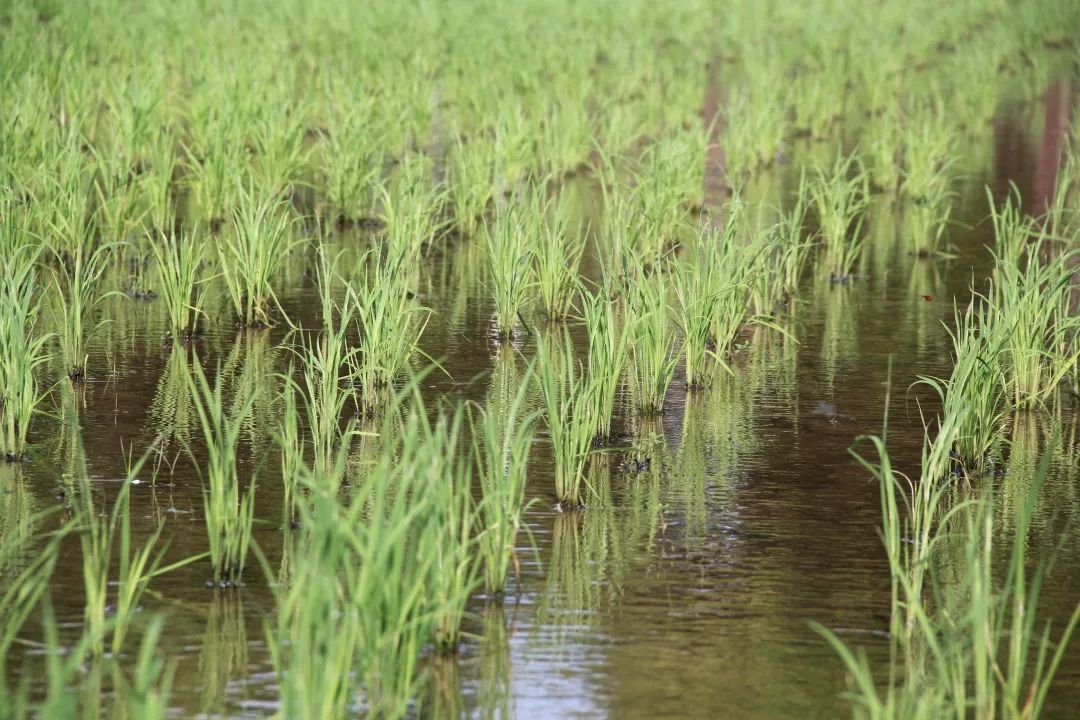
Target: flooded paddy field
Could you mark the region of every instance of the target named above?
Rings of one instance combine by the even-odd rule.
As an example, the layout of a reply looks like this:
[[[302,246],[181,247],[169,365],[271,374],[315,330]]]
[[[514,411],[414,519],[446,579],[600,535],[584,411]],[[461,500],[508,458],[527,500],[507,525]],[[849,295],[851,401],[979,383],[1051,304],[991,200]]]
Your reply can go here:
[[[1080,646],[1068,643],[1080,598],[1076,298],[1076,10],[1065,3],[908,3],[876,14],[840,3],[785,4],[485,2],[356,8],[325,0],[217,7],[189,1],[120,12],[120,2],[0,6],[6,121],[0,141],[0,246],[6,267],[0,328],[4,464],[0,468],[0,717],[1069,717],[1080,702]]]

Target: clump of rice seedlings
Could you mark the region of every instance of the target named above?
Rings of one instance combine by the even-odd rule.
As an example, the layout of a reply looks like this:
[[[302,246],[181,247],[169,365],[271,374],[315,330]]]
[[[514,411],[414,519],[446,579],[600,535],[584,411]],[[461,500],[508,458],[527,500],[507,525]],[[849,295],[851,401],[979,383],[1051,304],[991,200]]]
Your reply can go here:
[[[469,597],[480,583],[480,554],[473,551],[479,516],[470,489],[472,458],[462,450],[465,412],[460,404],[451,412],[442,413],[432,429],[421,432],[431,456],[426,469],[430,480],[424,492],[430,497],[432,511],[432,529],[436,539],[431,577],[428,584],[435,610],[434,643],[441,652],[455,652],[460,641],[461,627]]]
[[[166,663],[158,653],[165,620],[160,616],[153,616],[141,639],[130,680],[117,673],[117,691],[128,717],[150,720],[164,720],[168,715],[175,665]]]
[[[255,399],[252,395],[238,399],[240,404],[231,414],[226,411],[221,373],[217,374],[213,386],[197,361],[188,377],[189,390],[192,396],[206,450],[205,474],[203,478],[203,506],[214,584],[224,588],[239,584],[247,558],[254,518],[254,484],[241,494],[237,455],[245,417]]]
[[[866,156],[869,176],[875,189],[894,199],[900,188],[902,161],[901,154],[904,147],[904,126],[900,118],[899,110],[892,103],[882,112],[871,119],[868,123],[863,145],[866,149]]]
[[[371,108],[367,103],[343,103],[326,134],[325,160],[322,166],[327,200],[339,223],[347,224],[359,221],[373,212],[378,196],[379,181],[384,161],[382,146],[384,141],[371,117]]]
[[[595,388],[596,408],[594,432],[598,441],[607,441],[611,436],[611,427],[615,405],[623,374],[630,356],[630,335],[627,324],[619,321],[617,314],[617,301],[612,298],[609,288],[602,286],[593,293],[584,292],[582,296],[582,320],[588,333],[588,377]]]
[[[2,248],[5,271],[0,279],[0,439],[5,460],[10,463],[22,458],[26,449],[30,423],[48,392],[35,378],[37,370],[51,359],[48,347],[51,336],[38,331],[38,317],[41,301],[41,294],[36,275],[36,261],[40,254],[40,247],[26,244],[19,247],[6,246]],[[14,229],[11,216],[6,214],[0,221],[6,225],[3,240],[7,240]]]
[[[189,340],[197,334],[200,317],[204,317],[203,300],[207,278],[200,278],[205,259],[205,243],[197,223],[191,230],[174,233],[161,232],[156,236],[151,236],[150,245],[156,263],[161,297],[167,309],[172,337],[181,342]]]
[[[920,116],[912,119],[907,125],[903,147],[903,176],[902,193],[910,203],[907,209],[908,229],[914,243],[914,250],[920,257],[939,253],[944,231],[950,217],[955,192],[951,188],[952,168],[956,161],[953,151],[953,136],[944,121],[927,119]]]
[[[569,316],[579,284],[579,268],[586,244],[586,235],[570,223],[569,208],[564,196],[545,202],[538,187],[530,193],[529,216],[537,219],[536,224],[530,223],[527,241],[531,246],[531,256],[533,263],[535,281],[542,311],[550,321],[563,321]]]
[[[417,249],[392,243],[387,249],[371,249],[361,257],[353,274],[358,280],[348,285],[349,300],[359,337],[359,352],[349,357],[353,380],[359,391],[358,403],[364,413],[374,413],[386,405],[393,391],[394,385],[409,373],[415,356],[422,353],[419,344],[431,314],[429,309],[419,303],[411,289],[410,274],[414,271],[419,255]]]
[[[571,90],[572,96],[554,96],[539,125],[539,139],[537,146],[540,172],[556,176],[573,172],[586,160],[591,146],[593,134],[593,123],[588,111],[588,91],[587,78],[580,78],[580,84]]]
[[[724,157],[728,180],[734,184],[738,184],[756,171],[771,164],[782,151],[788,128],[787,109],[777,84],[771,83],[755,85],[752,91],[735,91],[727,101],[724,113],[723,138]]]
[[[1003,256],[996,259],[994,282],[989,293],[987,315],[995,324],[1000,325],[1005,336],[1003,363],[1013,406],[1019,408],[1040,406],[1056,392],[1058,386],[1074,369],[1080,354],[1072,345],[1071,341],[1080,325],[1070,312],[1073,273],[1072,262],[1077,252],[1058,252],[1044,236],[1026,246],[1017,264],[1004,259],[1010,253],[1008,248],[1002,247]]]
[[[575,359],[568,341],[564,338],[560,341],[553,338],[539,340],[537,368],[538,380],[544,403],[545,417],[554,457],[555,492],[559,507],[573,508],[582,507],[582,485],[585,480],[585,466],[588,455],[592,448],[597,421],[597,385],[584,372]]]
[[[987,318],[982,299],[976,294],[962,313],[958,307],[954,312],[955,330],[949,330],[955,358],[953,371],[948,379],[920,376],[919,382],[933,389],[942,401],[942,417],[957,428],[950,450],[964,475],[973,476],[990,467],[998,460],[1003,440],[1003,429],[1007,406],[1006,390],[1007,382],[1002,366],[1002,356],[1007,340],[1003,324]]]
[[[140,179],[141,191],[147,209],[143,222],[149,235],[153,237],[161,233],[172,233],[176,213],[173,200],[176,185],[174,180],[177,170],[176,138],[173,130],[163,130],[154,136],[149,144],[148,165]]]
[[[141,546],[135,547],[132,540],[130,497],[131,485],[141,465],[141,461],[129,472],[110,514],[101,516],[95,508],[89,483],[85,481],[78,495],[83,502],[80,508],[82,564],[86,601],[84,611],[84,632],[88,637],[88,649],[94,655],[101,655],[105,650],[107,638],[110,652],[115,656],[122,651],[125,638],[151,578],[160,573],[165,548],[158,543],[161,531],[160,524]],[[115,580],[112,571],[115,556],[117,560]],[[116,588],[110,604],[110,590]]]
[[[521,574],[515,552],[517,537],[522,525],[522,515],[526,508],[524,497],[529,456],[534,437],[536,414],[524,414],[530,385],[526,381],[518,387],[508,407],[501,413],[490,407],[483,409],[470,416],[476,469],[480,479],[482,499],[478,507],[480,533],[478,537],[478,549],[483,561],[484,586],[487,592],[498,594],[505,589],[512,563],[516,577]],[[534,372],[530,367],[529,376]]]
[[[827,138],[839,117],[845,102],[846,86],[851,74],[847,71],[845,54],[843,67],[837,67],[838,60],[827,60],[822,57],[813,58],[808,64],[804,62],[793,78],[784,83],[789,86],[788,97],[793,114],[792,123],[797,132],[818,140]]]
[[[302,398],[306,423],[310,436],[316,472],[321,476],[326,475],[332,466],[337,447],[344,441],[340,421],[353,394],[345,379],[357,362],[357,349],[349,347],[347,334],[357,315],[358,308],[356,295],[348,291],[340,303],[333,299],[333,266],[342,258],[330,259],[324,246],[319,246],[317,253],[317,283],[319,292],[322,326],[316,334],[302,334],[300,346],[295,351],[301,363],[301,375],[297,381],[291,369],[286,378],[285,400],[286,411],[281,428],[282,436],[300,445],[299,457],[294,460],[302,459],[304,442],[296,427],[288,427],[289,422],[295,425],[296,397]],[[292,472],[286,466],[291,464],[283,457],[283,472]],[[286,477],[286,486],[292,480]]]
[[[807,185],[807,191],[817,211],[821,236],[824,244],[825,254],[825,266],[833,282],[846,282],[851,276],[851,271],[860,254],[862,243],[861,230],[869,200],[868,193],[868,178],[860,159],[854,154],[847,156],[840,154],[829,169],[816,164]]]
[[[646,252],[646,259],[653,260],[662,257],[666,251],[677,244],[678,235],[686,226],[686,211],[701,206],[704,192],[704,168],[709,140],[705,130],[696,127],[694,131],[681,131],[673,137],[655,141],[645,149],[636,171],[636,186],[633,192],[645,221],[646,234],[641,248]]]
[[[304,97],[297,98],[293,89],[283,85],[272,89],[247,121],[254,155],[251,162],[253,174],[258,186],[275,198],[287,197],[293,190],[310,153],[305,138],[308,99]]]
[[[1048,698],[1051,686],[1080,618],[1079,604],[1055,641],[1051,639],[1049,624],[1042,631],[1035,627],[1039,598],[1048,573],[1048,563],[1041,561],[1030,578],[1027,568],[1028,536],[1037,498],[1049,465],[1047,452],[1018,515],[1003,582],[993,566],[996,557],[992,485],[988,484],[980,496],[952,508],[943,483],[924,450],[923,475],[915,486],[891,467],[883,439],[873,437],[880,463],[863,462],[875,473],[881,486],[883,529],[892,582],[892,625],[888,682],[882,686],[863,652],[857,654],[831,631],[818,627],[841,657],[851,677],[851,696],[859,716],[874,717],[960,718],[1006,716],[1039,717]]]
[[[662,414],[665,397],[673,380],[678,357],[676,350],[676,336],[667,301],[668,285],[664,275],[659,268],[654,268],[651,273],[639,279],[630,289],[630,294],[626,301],[627,325],[630,338],[630,374],[632,398],[638,412],[644,414]]]
[[[464,237],[473,237],[479,229],[483,217],[494,198],[495,190],[494,174],[496,165],[494,141],[484,136],[473,136],[467,140],[458,134],[450,147],[448,163],[450,169],[449,200],[457,229]]]
[[[531,276],[533,245],[522,240],[528,231],[525,223],[537,220],[522,220],[513,209],[504,209],[498,213],[493,223],[486,228],[487,249],[490,289],[494,299],[495,309],[492,332],[495,338],[501,341],[513,340],[519,333],[519,324],[527,333],[528,327],[521,314],[533,283]]]
[[[759,256],[758,267],[751,290],[751,304],[758,316],[774,316],[786,307],[789,311],[799,289],[814,242],[802,237],[807,207],[806,177],[804,172],[800,177],[799,187],[794,203],[788,212],[780,214],[779,220],[775,224],[761,232],[757,243]]]
[[[241,175],[246,164],[244,143],[240,136],[240,118],[228,109],[211,105],[204,113],[191,118],[192,140],[182,145],[187,159],[187,174],[185,183],[192,192],[196,208],[196,216],[208,225],[213,232],[224,223],[226,217],[233,212],[238,193],[236,178]]]
[[[282,259],[297,244],[290,237],[292,223],[289,218],[287,204],[273,195],[260,195],[252,187],[241,187],[238,197],[238,205],[233,214],[232,229],[219,239],[222,273],[240,326],[248,328],[264,328],[272,325],[271,312],[275,306],[283,314],[273,288],[273,280],[280,267]]]
[[[94,332],[106,321],[102,321],[88,328],[97,305],[104,299],[119,294],[115,291],[100,294],[99,285],[108,264],[110,254],[115,246],[100,244],[87,240],[70,247],[71,253],[59,253],[54,249],[55,263],[50,266],[53,277],[53,287],[54,313],[57,317],[60,354],[66,373],[73,383],[85,381],[88,357],[87,345]]]

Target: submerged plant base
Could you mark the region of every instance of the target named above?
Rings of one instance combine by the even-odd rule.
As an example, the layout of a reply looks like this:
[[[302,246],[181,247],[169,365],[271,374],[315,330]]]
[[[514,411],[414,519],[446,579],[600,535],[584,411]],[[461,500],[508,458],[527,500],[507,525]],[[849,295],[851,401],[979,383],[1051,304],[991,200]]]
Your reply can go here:
[[[208,589],[231,589],[244,587],[244,584],[239,580],[233,581],[231,580],[223,579],[216,581],[212,579],[207,579],[203,585]]]

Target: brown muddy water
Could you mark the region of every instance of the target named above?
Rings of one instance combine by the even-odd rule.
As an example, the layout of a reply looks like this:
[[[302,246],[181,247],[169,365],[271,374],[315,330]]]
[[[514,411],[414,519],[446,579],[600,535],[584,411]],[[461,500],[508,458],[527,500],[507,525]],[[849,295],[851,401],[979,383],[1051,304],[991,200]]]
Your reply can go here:
[[[879,202],[873,209],[857,281],[840,287],[809,278],[793,311],[792,337],[761,331],[737,354],[734,377],[723,377],[707,392],[688,395],[676,381],[661,419],[622,427],[623,442],[601,456],[597,471],[609,480],[602,498],[583,512],[558,514],[553,507],[551,470],[541,438],[530,471],[528,520],[538,552],[521,547],[523,578],[504,601],[477,599],[460,655],[435,659],[425,717],[833,717],[846,715],[842,663],[809,623],[822,622],[881,662],[887,650],[888,570],[878,535],[879,488],[848,453],[857,435],[880,432],[890,363],[893,388],[889,433],[895,463],[916,471],[923,430],[918,409],[934,412],[927,393],[908,387],[921,375],[948,376],[951,360],[944,322],[989,268],[986,184],[1000,197],[1014,181],[1025,195],[1033,195],[1044,120],[1038,105],[1003,106],[996,123],[970,140],[951,238],[956,257],[937,261],[913,258],[903,246],[903,216]],[[143,448],[167,427],[186,438],[192,418],[181,379],[192,352],[165,344],[163,307],[112,297],[91,358],[92,381],[57,403],[56,413],[67,420],[39,427],[32,463],[2,469],[1,521],[6,524],[59,503],[67,479],[86,473],[104,500],[111,499],[124,473],[124,451]],[[256,564],[248,567],[246,587],[230,591],[206,590],[207,564],[197,563],[153,581],[145,608],[166,614],[162,650],[177,664],[172,699],[175,716],[267,716],[275,711],[275,679],[262,627],[273,600]],[[465,242],[433,255],[423,272],[420,299],[436,312],[422,345],[447,371],[428,376],[425,393],[479,400],[519,382],[536,339],[500,349],[489,338],[491,307],[482,282],[482,255]],[[289,362],[284,330],[235,334],[224,303],[195,349],[205,368],[227,373],[230,387],[261,387],[241,463],[258,482],[256,540],[274,568],[289,565],[271,435],[276,410],[271,399]],[[1013,440],[1031,456],[1055,430],[1063,434],[1036,524],[1043,549],[1068,532],[1044,595],[1045,617],[1064,619],[1080,594],[1080,548],[1075,541],[1080,509],[1072,451],[1077,432],[1070,406],[1058,418],[1018,417]],[[168,462],[134,488],[132,511],[138,534],[145,537],[163,519],[170,561],[204,551],[199,473],[173,443]],[[56,571],[53,603],[66,631],[75,634],[82,618],[81,569],[77,541],[69,543]],[[285,271],[284,307],[301,326],[316,323],[311,258],[299,258]],[[1066,717],[1080,704],[1080,650],[1073,650],[1061,670],[1049,717]],[[1024,474],[1000,478],[998,524],[1008,534],[1011,501],[1024,491]],[[584,214],[599,211],[586,179],[566,189],[580,194]],[[760,182],[766,194],[791,184],[782,166]],[[344,249],[361,240],[346,234],[332,241]],[[584,331],[568,329],[580,349]]]

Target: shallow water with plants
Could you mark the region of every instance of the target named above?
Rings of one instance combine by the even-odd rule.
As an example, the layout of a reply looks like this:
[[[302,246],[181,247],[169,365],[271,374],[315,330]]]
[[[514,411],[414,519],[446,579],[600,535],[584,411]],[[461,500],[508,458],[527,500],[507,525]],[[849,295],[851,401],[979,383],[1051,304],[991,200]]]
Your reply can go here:
[[[1080,156],[1075,153],[1080,11],[1067,2],[855,3],[570,2],[346,3],[53,3],[0,3],[0,87],[10,110],[0,128],[0,437],[0,717],[1068,717],[1080,702],[1080,644],[1069,642],[1080,611],[1079,342]]]

